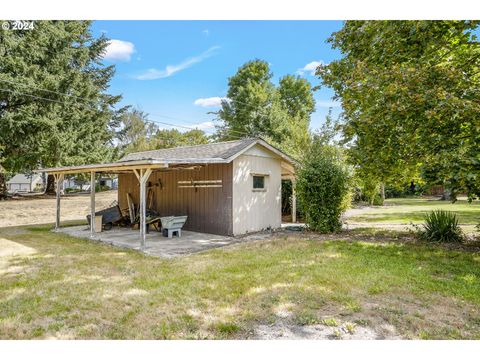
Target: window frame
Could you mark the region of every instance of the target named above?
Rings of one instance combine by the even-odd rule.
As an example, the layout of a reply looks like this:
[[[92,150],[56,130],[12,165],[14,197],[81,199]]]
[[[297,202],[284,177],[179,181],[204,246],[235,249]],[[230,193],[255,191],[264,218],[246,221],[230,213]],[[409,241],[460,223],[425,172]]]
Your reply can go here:
[[[266,180],[267,175],[263,174],[252,174],[252,191],[255,192],[263,192],[267,191],[267,187]],[[255,178],[261,178],[263,181],[263,187],[255,187]]]

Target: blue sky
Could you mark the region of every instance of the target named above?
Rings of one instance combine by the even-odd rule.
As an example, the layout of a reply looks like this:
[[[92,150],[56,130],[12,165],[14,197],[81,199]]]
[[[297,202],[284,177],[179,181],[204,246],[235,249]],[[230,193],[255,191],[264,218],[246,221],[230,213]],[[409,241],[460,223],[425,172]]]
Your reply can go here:
[[[115,64],[117,71],[111,83],[111,94],[123,94],[123,103],[135,106],[150,114],[152,120],[202,128],[209,133],[213,132],[210,121],[215,117],[207,112],[218,110],[215,105],[227,92],[228,80],[243,63],[256,58],[269,62],[275,83],[285,74],[300,74],[317,86],[320,81],[308,70],[317,62],[327,63],[339,57],[339,52],[332,49],[325,41],[333,32],[341,28],[343,22],[337,21],[116,21],[94,21],[92,28],[93,33],[97,36],[104,32],[112,41],[104,60],[104,64]],[[314,92],[318,110],[312,116],[311,128],[316,130],[323,122],[329,106],[333,106],[334,115],[340,112],[338,104],[332,102],[332,92],[329,88]]]

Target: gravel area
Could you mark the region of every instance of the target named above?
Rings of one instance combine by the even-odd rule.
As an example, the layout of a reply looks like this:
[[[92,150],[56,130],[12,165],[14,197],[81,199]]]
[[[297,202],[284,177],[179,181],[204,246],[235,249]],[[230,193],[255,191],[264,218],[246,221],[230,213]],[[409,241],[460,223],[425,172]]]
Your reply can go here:
[[[55,196],[35,195],[37,196],[27,196],[20,198],[0,201],[0,227],[4,227],[28,225],[54,223],[56,214],[56,201]],[[86,220],[86,215],[90,213],[90,194],[74,194],[61,196],[61,221],[72,220]],[[107,207],[115,200],[117,200],[117,190],[101,192],[96,194],[96,209],[99,210]]]

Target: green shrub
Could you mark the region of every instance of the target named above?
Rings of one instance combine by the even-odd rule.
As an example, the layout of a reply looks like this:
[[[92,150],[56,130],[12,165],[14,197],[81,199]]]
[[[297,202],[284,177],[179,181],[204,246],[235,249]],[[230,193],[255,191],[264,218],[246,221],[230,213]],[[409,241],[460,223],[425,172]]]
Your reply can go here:
[[[439,210],[435,210],[428,213],[425,217],[425,222],[419,232],[420,238],[427,241],[436,242],[462,242],[464,238],[463,234],[458,222],[458,218],[455,213],[449,211]]]
[[[370,176],[367,176],[362,179],[362,191],[367,201],[370,205],[383,205],[383,204],[379,195],[380,187],[380,182],[376,179]],[[376,198],[380,199],[381,204],[378,204],[378,199],[377,200],[377,204],[375,204],[375,202]]]
[[[403,189],[399,187],[391,185],[386,185],[385,188],[385,198],[398,198],[405,197],[407,194],[407,192]]]
[[[97,183],[95,186],[95,192],[99,192],[111,190],[111,188],[109,186],[105,185],[101,185]]]
[[[80,192],[80,190],[79,189],[71,188],[66,188],[65,191],[65,193],[73,193]]]
[[[379,194],[376,194],[373,199],[373,201],[372,205],[377,206],[383,206],[384,204],[384,202],[382,198]]]
[[[305,155],[303,163],[298,173],[297,184],[297,192],[306,224],[312,230],[325,233],[331,232],[335,232],[341,229],[341,216],[348,205],[349,194],[350,174],[342,159],[340,151],[332,146],[323,145],[319,142],[314,141]]]
[[[385,205],[381,195],[381,181],[371,175],[365,174],[361,172],[357,172],[354,178],[354,185],[352,194],[353,196],[352,198],[353,202],[360,203],[365,202],[371,205],[380,206]]]

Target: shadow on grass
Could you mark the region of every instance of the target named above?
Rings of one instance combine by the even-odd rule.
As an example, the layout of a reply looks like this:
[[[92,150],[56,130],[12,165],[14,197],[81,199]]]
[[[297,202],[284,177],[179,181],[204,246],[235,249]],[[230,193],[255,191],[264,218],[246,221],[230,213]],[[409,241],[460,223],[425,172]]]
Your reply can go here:
[[[83,338],[237,338],[250,336],[255,323],[273,323],[281,317],[300,324],[319,322],[324,315],[362,317],[366,305],[373,297],[387,305],[393,299],[415,299],[419,304],[433,296],[442,296],[446,310],[455,311],[455,298],[480,305],[480,255],[410,243],[385,241],[392,236],[390,232],[371,234],[355,232],[345,241],[346,234],[337,234],[335,239],[325,240],[280,237],[219,249],[171,260],[148,257],[136,252],[50,232],[48,227],[35,226],[33,231],[10,236],[11,240],[36,248],[39,252],[34,256],[18,260],[17,266],[28,266],[29,271],[3,278],[0,287],[0,317],[6,320],[0,324],[0,338],[28,338],[49,336]],[[410,319],[401,316],[397,321],[408,330]],[[365,241],[365,237],[373,237],[375,241]],[[470,330],[478,334],[478,326]],[[371,316],[382,317],[380,313]]]
[[[409,224],[411,222],[423,222],[425,215],[431,210],[427,210],[421,211],[400,211],[398,212],[386,211],[382,213],[366,213],[363,215],[353,216],[348,219],[349,222],[375,223]],[[456,210],[454,211],[459,218],[461,224],[478,224],[480,221],[480,211]]]

